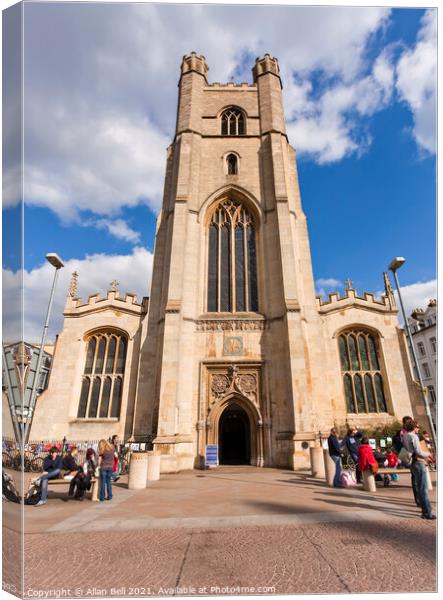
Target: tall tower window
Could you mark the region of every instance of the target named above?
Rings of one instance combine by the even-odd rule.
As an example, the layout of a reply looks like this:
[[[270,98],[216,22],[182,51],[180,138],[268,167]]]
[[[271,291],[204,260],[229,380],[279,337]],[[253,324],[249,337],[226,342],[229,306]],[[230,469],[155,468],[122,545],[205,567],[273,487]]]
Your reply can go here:
[[[119,333],[103,331],[105,332],[96,332],[87,339],[86,359],[85,364],[77,416],[79,418],[118,418],[120,414],[121,397],[127,350],[127,339],[125,335]]]
[[[246,128],[245,119],[244,115],[242,111],[236,108],[227,108],[223,113],[221,119],[221,131],[222,135],[237,136],[246,134]]]
[[[230,200],[226,200],[219,204],[213,214],[209,228],[208,253],[208,290],[207,307],[209,312],[254,312],[258,310],[256,240],[254,222],[249,212],[242,204]]]
[[[378,342],[374,336],[368,332],[356,330],[350,330],[341,334],[338,341],[343,383],[347,409],[347,413],[368,413],[387,412],[387,408],[380,365]]]
[[[236,155],[232,153],[227,156],[226,160],[227,164],[227,171],[228,175],[236,175],[238,172],[238,160]]]

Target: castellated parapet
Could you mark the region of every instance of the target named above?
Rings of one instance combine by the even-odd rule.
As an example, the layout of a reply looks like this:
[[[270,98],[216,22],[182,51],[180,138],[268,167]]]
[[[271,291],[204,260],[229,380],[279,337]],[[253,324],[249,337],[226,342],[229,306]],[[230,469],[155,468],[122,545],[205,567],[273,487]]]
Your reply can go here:
[[[207,75],[209,68],[203,55],[198,56],[196,52],[192,52],[188,55],[183,56],[181,67],[181,71],[182,75],[191,72],[195,72],[200,74],[204,76],[204,77],[207,82]]]
[[[271,73],[275,75],[279,78],[281,86],[280,74],[280,70],[277,58],[271,57],[267,52],[263,58],[256,58],[255,64],[252,70],[254,82],[256,82],[259,77],[267,73]]]
[[[319,296],[316,297],[318,310],[320,314],[327,314],[334,311],[342,310],[351,308],[355,308],[386,313],[390,313],[397,314],[397,309],[395,304],[388,295],[382,295],[378,301],[373,293],[364,292],[363,296],[359,296],[354,288],[344,290],[346,291],[343,297],[337,292],[328,294],[328,300],[324,300]]]
[[[91,312],[96,311],[112,309],[124,312],[129,312],[133,314],[142,315],[146,314],[149,306],[149,298],[145,296],[140,304],[135,293],[127,292],[124,297],[120,297],[119,290],[108,290],[106,298],[102,298],[98,292],[90,295],[86,303],[80,298],[68,295],[64,312],[64,317],[82,316]]]

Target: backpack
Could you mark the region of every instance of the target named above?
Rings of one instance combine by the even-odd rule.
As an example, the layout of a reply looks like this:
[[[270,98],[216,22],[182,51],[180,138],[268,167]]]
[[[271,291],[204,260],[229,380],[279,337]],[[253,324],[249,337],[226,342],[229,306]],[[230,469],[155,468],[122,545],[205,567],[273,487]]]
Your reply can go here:
[[[411,466],[413,458],[413,453],[410,452],[404,447],[403,446],[399,454],[399,460],[401,460],[402,464],[406,466]]]
[[[7,500],[16,503],[20,503],[20,497],[15,487],[12,477],[6,473],[2,471],[2,497]]]
[[[403,446],[401,438],[401,430],[398,430],[398,431],[394,436],[392,440],[392,446],[396,453],[399,454]]]
[[[24,500],[24,504],[27,505],[36,505],[41,499],[41,495],[42,495],[40,486],[35,486],[34,484],[27,493]]]

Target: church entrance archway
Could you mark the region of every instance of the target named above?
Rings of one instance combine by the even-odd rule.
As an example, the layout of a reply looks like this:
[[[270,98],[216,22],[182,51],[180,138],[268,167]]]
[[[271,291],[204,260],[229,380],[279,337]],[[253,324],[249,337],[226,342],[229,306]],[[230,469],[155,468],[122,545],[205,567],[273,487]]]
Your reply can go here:
[[[250,436],[251,426],[249,417],[245,410],[237,404],[233,403],[227,406],[221,415],[219,421],[219,430],[218,434],[219,442],[219,458],[220,464],[231,465],[251,464],[251,441]]]

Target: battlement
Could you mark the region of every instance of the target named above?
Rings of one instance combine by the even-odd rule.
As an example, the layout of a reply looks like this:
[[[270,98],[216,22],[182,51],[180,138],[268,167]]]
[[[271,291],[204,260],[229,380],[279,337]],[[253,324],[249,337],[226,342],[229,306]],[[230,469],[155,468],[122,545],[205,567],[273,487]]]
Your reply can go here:
[[[271,73],[280,78],[280,71],[279,66],[278,59],[271,57],[268,53],[262,58],[256,58],[255,64],[252,70],[253,76],[253,81],[256,82],[259,77],[267,73]]]
[[[80,298],[68,295],[65,307],[64,316],[82,315],[91,311],[102,310],[112,307],[114,309],[126,312],[134,312],[138,314],[146,314],[149,303],[149,298],[144,297],[141,303],[137,302],[137,297],[135,293],[126,293],[124,297],[120,297],[119,290],[108,290],[106,297],[101,297],[99,293],[90,294],[86,303]]]
[[[354,307],[382,312],[398,312],[394,300],[389,294],[381,296],[380,300],[376,299],[374,294],[369,292],[364,292],[363,296],[359,296],[354,288],[350,288],[345,290],[344,296],[340,296],[339,292],[330,293],[326,301],[319,296],[316,297],[317,307],[321,314],[325,314],[337,310],[342,310],[347,308]]]
[[[207,81],[207,75],[209,68],[203,55],[199,56],[193,51],[188,55],[184,55],[181,66],[181,71],[182,75],[191,72],[196,72],[202,75]]]
[[[252,88],[256,89],[256,87],[255,83],[251,84],[250,84],[246,82],[239,83],[231,82],[225,83],[215,82],[210,84],[209,85],[208,83],[207,88],[215,89],[213,88],[220,89],[232,88],[239,89]]]

